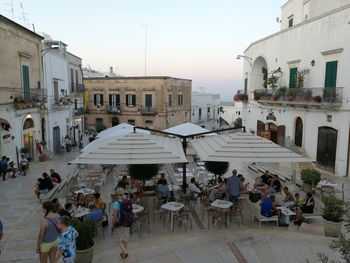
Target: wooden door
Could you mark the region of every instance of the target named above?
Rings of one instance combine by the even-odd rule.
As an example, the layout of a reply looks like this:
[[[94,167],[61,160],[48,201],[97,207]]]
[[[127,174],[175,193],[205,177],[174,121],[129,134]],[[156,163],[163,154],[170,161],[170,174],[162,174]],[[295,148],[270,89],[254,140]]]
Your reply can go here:
[[[336,157],[337,147],[337,137],[338,131],[330,127],[320,127],[318,133],[317,159],[317,165],[324,169],[329,171],[331,172],[335,172]]]

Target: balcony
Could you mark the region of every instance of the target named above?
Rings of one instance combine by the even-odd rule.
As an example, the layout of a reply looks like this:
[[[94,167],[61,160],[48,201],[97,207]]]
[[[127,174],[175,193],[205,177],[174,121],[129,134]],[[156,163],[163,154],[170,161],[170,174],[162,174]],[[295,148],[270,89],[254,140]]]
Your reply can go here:
[[[108,108],[108,112],[114,114],[118,113],[119,115],[121,112],[121,110],[120,105],[109,105]]]
[[[141,106],[140,109],[141,114],[145,115],[149,115],[153,116],[157,114],[157,113],[153,107],[151,106]]]
[[[287,106],[303,108],[312,108],[329,110],[338,108],[342,106],[343,94],[343,87],[329,88],[317,88],[287,89],[286,87],[282,87],[274,91],[270,89],[262,89],[256,90],[252,93],[252,97],[257,103],[264,104],[280,106]]]
[[[31,90],[30,90],[29,94],[24,94],[23,91],[18,90],[20,91],[15,90],[15,93],[13,101],[15,109],[16,110],[28,109],[35,108],[42,108],[45,104],[47,101],[47,90],[45,89],[35,89]]]

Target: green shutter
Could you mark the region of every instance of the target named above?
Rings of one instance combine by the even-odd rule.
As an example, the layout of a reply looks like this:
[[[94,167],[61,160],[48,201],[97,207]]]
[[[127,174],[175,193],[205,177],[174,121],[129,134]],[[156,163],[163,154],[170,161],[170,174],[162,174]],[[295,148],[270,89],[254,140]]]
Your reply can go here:
[[[331,61],[326,63],[326,67],[325,82],[325,88],[334,88],[336,87],[337,75],[337,69],[338,61]]]
[[[30,89],[29,72],[29,67],[26,65],[22,65],[23,84],[24,96],[24,100],[27,102],[31,101],[30,100]]]
[[[298,68],[296,67],[292,68],[290,68],[290,73],[289,88],[292,89],[296,88],[297,80],[297,78]]]
[[[148,107],[152,107],[152,95],[150,94],[145,94],[145,106]]]

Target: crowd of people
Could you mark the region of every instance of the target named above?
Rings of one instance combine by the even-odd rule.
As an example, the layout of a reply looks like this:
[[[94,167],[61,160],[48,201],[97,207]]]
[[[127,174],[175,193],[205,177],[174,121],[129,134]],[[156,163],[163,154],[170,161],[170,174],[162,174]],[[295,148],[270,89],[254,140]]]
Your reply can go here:
[[[15,165],[14,161],[10,160],[10,158],[6,156],[2,156],[1,160],[0,161],[0,176],[2,176],[3,180],[3,181],[7,180],[7,177],[13,178],[13,179],[17,177],[16,175],[18,171],[20,173],[18,174],[25,176],[29,167],[29,162],[26,157],[22,154],[20,158],[19,163],[18,170],[15,166]]]
[[[41,194],[47,194],[49,191],[53,189],[55,184],[60,184],[62,180],[60,175],[52,169],[50,169],[50,176],[48,173],[44,172],[41,177],[37,179],[37,183],[34,185],[35,187],[34,193],[39,200]]]

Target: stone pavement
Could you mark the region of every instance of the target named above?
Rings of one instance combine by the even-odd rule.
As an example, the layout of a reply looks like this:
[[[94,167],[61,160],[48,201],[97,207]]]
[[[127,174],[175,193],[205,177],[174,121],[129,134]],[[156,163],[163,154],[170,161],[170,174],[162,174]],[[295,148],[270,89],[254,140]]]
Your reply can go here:
[[[198,219],[193,221],[193,230],[185,233],[183,228],[176,226],[175,232],[170,231],[168,227],[163,228],[159,222],[153,224],[151,219],[150,234],[144,229],[139,237],[137,233],[133,233],[130,245],[130,257],[125,262],[210,262],[311,262],[317,262],[316,253],[323,252],[335,255],[328,248],[329,239],[323,237],[322,222],[318,221],[311,224],[303,224],[300,229],[292,225],[288,228],[276,228],[268,224],[263,224],[262,229],[258,229],[256,221],[251,223],[249,213],[245,215],[244,227],[238,228],[235,224],[226,229],[221,223],[207,230],[206,218],[202,221],[199,204],[190,213]],[[39,222],[43,215],[40,202],[35,198],[33,185],[42,172],[53,168],[63,177],[67,176],[74,168],[66,163],[79,154],[78,150],[74,150],[70,153],[66,153],[52,160],[41,163],[33,163],[29,173],[26,177],[20,176],[16,179],[9,179],[4,182],[0,180],[0,217],[5,226],[4,237],[0,244],[2,251],[0,258],[0,263],[31,263],[38,262],[38,257],[35,252],[35,248]],[[95,256],[94,263],[123,262],[120,258],[118,249],[109,229],[107,229],[104,241],[100,232],[96,238]],[[231,170],[235,168],[247,177],[247,181],[252,182],[255,175],[247,169],[246,164],[231,164]],[[108,204],[110,199],[109,194],[113,187],[112,178],[108,177],[106,185],[101,193]]]

